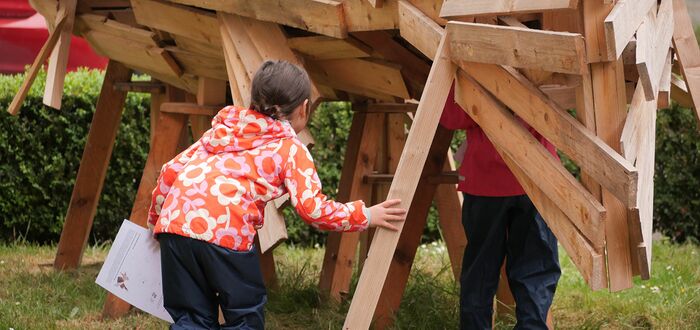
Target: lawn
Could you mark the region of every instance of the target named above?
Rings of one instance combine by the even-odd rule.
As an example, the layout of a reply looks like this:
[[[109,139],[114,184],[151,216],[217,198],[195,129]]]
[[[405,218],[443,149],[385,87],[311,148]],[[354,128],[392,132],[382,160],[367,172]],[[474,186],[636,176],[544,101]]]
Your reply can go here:
[[[654,245],[653,278],[649,281],[635,281],[635,288],[617,293],[591,292],[562,250],[563,275],[555,299],[552,311],[557,329],[700,329],[700,247],[691,244],[675,245],[662,241]],[[127,317],[116,320],[102,321],[99,316],[106,293],[93,282],[107,252],[107,246],[93,246],[86,250],[82,269],[74,272],[54,272],[51,266],[56,247],[20,244],[0,245],[0,329],[139,329],[166,328],[166,324],[145,314],[134,311]],[[348,304],[334,305],[321,302],[316,286],[323,253],[322,249],[283,246],[276,251],[278,267],[279,288],[271,292],[266,316],[268,329],[337,329],[341,327]],[[458,287],[454,284],[444,245],[436,243],[421,246],[395,327],[399,329],[455,329],[458,325]],[[498,320],[497,329],[507,329],[513,326],[513,318],[503,317]]]

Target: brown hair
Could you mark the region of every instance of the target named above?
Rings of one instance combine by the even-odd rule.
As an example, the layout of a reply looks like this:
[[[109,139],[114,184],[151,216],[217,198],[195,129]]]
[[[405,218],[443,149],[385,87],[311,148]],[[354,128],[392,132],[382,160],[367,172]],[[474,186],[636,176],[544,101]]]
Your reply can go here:
[[[306,72],[301,68],[289,62],[281,60],[275,60],[264,62],[255,74],[252,82],[251,93],[251,107],[255,110],[276,119],[282,119],[288,116],[303,102],[310,97],[310,80]]]

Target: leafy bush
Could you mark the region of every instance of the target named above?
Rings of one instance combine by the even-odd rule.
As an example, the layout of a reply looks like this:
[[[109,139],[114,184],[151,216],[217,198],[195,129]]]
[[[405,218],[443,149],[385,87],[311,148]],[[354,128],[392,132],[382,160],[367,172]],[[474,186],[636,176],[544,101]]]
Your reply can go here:
[[[0,226],[0,240],[10,240],[23,239],[40,242],[56,242],[59,236],[77,173],[103,77],[102,72],[85,70],[67,74],[61,112],[42,106],[45,73],[41,72],[30,91],[18,116],[10,116],[5,110],[18,90],[22,75],[0,76],[0,161],[0,212],[2,219]],[[91,236],[93,240],[103,240],[113,237],[122,219],[128,217],[148,151],[150,95],[130,93],[127,100],[95,219]]]
[[[98,71],[78,71],[67,75],[62,112],[43,107],[41,99],[45,74],[41,73],[29,94],[19,116],[10,116],[4,111],[18,89],[22,75],[0,76],[0,181],[0,241],[23,239],[39,242],[57,242],[73,187],[102,80],[102,73]],[[659,112],[657,140],[655,223],[658,230],[678,241],[700,237],[700,159],[700,139],[692,110],[675,107]],[[112,239],[123,218],[129,215],[149,147],[149,94],[129,93],[92,231],[91,242]],[[316,162],[325,193],[332,197],[336,197],[352,116],[350,105],[344,102],[334,102],[321,105],[309,125],[317,144],[311,151]],[[302,222],[290,207],[285,212],[291,243],[305,245],[323,244],[325,235]],[[436,210],[432,207],[423,239],[424,243],[439,238]],[[457,132],[452,144],[455,149],[464,139],[463,132]],[[573,172],[577,171],[575,164],[563,157],[566,166]]]

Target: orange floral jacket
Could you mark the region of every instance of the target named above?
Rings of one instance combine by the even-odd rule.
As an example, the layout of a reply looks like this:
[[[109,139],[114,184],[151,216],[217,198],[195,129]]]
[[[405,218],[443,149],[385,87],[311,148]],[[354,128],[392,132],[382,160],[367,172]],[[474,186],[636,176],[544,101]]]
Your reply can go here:
[[[369,211],[361,200],[343,204],[329,200],[321,191],[321,183],[308,149],[298,140],[289,122],[276,120],[252,110],[229,105],[221,110],[212,121],[212,127],[195,143],[163,166],[153,192],[148,221],[155,234],[171,233],[202,240],[237,251],[249,251],[253,246],[256,229],[263,225],[265,204],[289,192],[291,204],[305,221],[317,229],[333,231],[359,231],[367,229]]]

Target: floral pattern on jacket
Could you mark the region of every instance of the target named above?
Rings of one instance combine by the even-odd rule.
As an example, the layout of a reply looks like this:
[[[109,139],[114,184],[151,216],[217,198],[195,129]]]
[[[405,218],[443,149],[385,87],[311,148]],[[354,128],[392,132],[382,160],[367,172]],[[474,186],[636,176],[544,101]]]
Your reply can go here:
[[[289,192],[291,204],[305,221],[317,229],[332,231],[361,231],[368,227],[365,204],[360,200],[344,204],[329,200],[321,191],[321,184],[309,150],[298,140],[289,122],[276,120],[250,109],[229,106],[222,109],[212,121],[212,128],[203,134],[202,138],[163,166],[153,192],[148,222],[156,235],[160,233],[171,233],[205,241],[238,251],[247,251],[252,248],[257,228],[263,225],[265,204]]]

